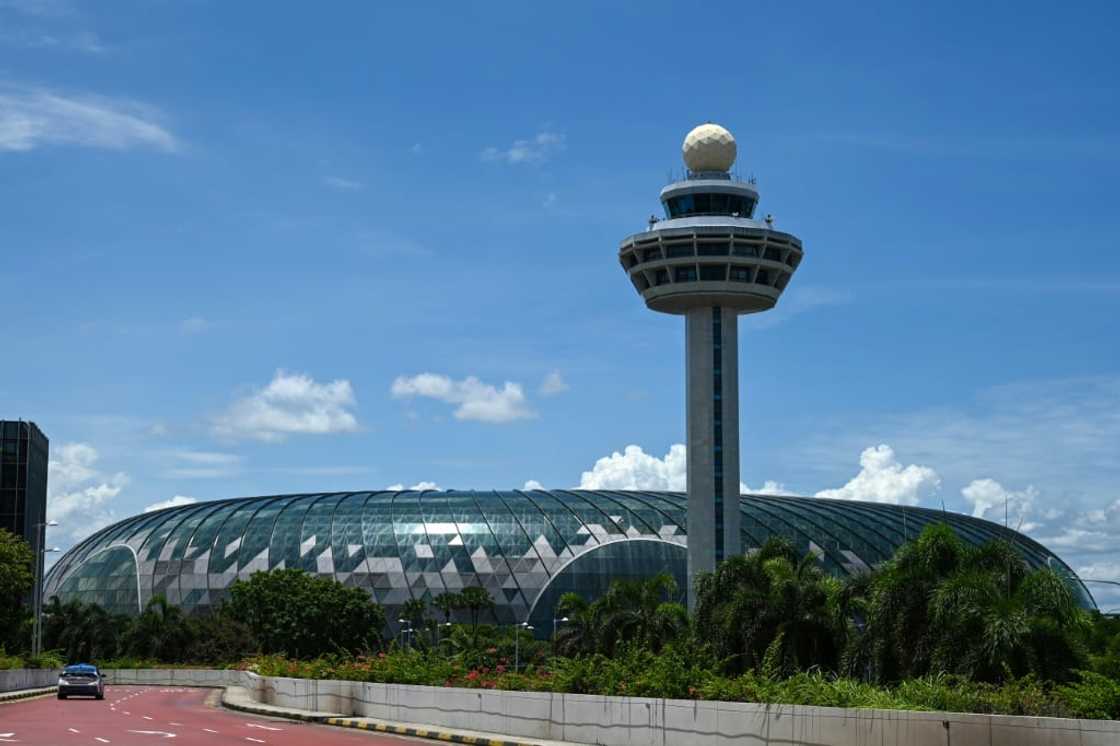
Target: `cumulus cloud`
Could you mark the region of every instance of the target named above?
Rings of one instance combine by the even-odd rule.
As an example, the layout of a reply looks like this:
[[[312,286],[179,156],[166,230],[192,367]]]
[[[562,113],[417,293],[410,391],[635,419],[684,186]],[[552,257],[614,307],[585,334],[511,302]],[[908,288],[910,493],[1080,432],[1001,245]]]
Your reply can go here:
[[[213,429],[214,435],[226,439],[252,439],[268,442],[278,442],[293,434],[324,434],[355,431],[359,428],[357,420],[351,409],[357,404],[350,381],[341,379],[320,384],[307,375],[287,373],[280,369],[268,385],[233,403],[229,410],[215,419]]]
[[[742,494],[743,493],[762,495],[789,495],[794,494],[781,483],[771,480],[766,480],[761,487],[756,488],[752,488],[743,483],[740,484]]]
[[[540,394],[543,396],[554,396],[569,390],[570,386],[566,382],[558,370],[554,370],[545,377],[540,387]]]
[[[401,376],[392,383],[391,392],[395,398],[425,397],[455,405],[454,416],[461,420],[500,424],[533,417],[534,413],[530,408],[521,385],[507,380],[500,389],[471,376],[456,382],[446,375],[423,373],[411,377]]]
[[[647,453],[638,445],[627,445],[621,453],[617,451],[596,461],[591,470],[582,473],[579,485],[582,489],[655,490],[685,491],[686,487],[687,461],[685,444],[673,444],[662,459]]]
[[[543,485],[537,480],[530,479],[525,482],[523,488],[525,490],[539,490],[544,489]]]
[[[421,481],[406,488],[403,483],[398,483],[387,486],[385,489],[390,491],[417,490],[441,490],[440,486],[436,483],[431,481]]]
[[[48,466],[48,488],[47,509],[48,519],[60,522],[60,532],[76,540],[82,538],[113,521],[113,514],[110,504],[129,483],[128,475],[124,471],[105,476],[95,467],[101,456],[94,447],[85,443],[67,443],[57,449],[57,458],[50,460]]]
[[[1028,486],[1025,490],[1017,491],[1007,489],[997,481],[989,478],[975,479],[961,490],[962,495],[973,507],[973,516],[999,522],[1007,518],[1009,526],[1023,530],[1031,530],[1035,524],[1025,524],[1026,517],[1032,510],[1039,492],[1032,486]]]
[[[515,140],[508,148],[488,147],[483,150],[481,156],[484,161],[498,161],[513,164],[538,163],[544,162],[554,154],[565,149],[565,135],[553,131],[543,130],[530,138]]]
[[[818,491],[815,497],[859,500],[882,503],[915,505],[923,498],[937,491],[940,486],[940,478],[932,468],[913,464],[904,466],[897,460],[894,450],[887,444],[865,448],[860,457],[861,471],[841,488]]]
[[[143,508],[143,512],[147,513],[172,507],[194,504],[198,502],[196,498],[182,495],[175,495],[169,499],[151,504]]]
[[[68,95],[41,88],[8,88],[0,88],[0,151],[26,151],[49,145],[71,145],[116,150],[147,148],[169,152],[177,151],[179,144],[175,136],[160,124],[158,112],[150,107],[134,102],[89,95]]]

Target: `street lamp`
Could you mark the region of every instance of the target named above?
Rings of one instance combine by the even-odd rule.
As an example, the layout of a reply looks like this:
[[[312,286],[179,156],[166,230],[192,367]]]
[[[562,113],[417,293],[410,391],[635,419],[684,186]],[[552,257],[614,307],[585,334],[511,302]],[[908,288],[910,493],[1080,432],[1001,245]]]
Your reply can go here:
[[[411,622],[408,620],[403,618],[399,618],[398,621],[403,626],[403,630],[406,635],[406,647],[411,647],[411,634],[413,630]]]
[[[32,604],[34,617],[33,624],[32,655],[37,656],[41,653],[42,615],[42,568],[45,553],[52,553],[61,551],[58,547],[44,548],[45,538],[45,531],[47,527],[58,527],[58,522],[51,520],[34,524],[36,539],[34,563],[34,583]]]
[[[569,620],[569,618],[565,616],[558,618],[553,618],[552,622],[553,624],[553,634],[552,636],[554,644],[557,633],[557,627],[558,623],[567,623]]]
[[[527,622],[523,622],[514,626],[515,642],[515,673],[519,671],[519,640],[522,629],[529,631],[532,631],[536,628]]]

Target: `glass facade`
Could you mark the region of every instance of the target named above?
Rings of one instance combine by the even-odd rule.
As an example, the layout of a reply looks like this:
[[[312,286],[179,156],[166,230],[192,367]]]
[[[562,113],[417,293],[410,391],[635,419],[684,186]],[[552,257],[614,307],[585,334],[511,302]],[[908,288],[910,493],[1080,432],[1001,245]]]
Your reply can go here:
[[[45,515],[49,443],[47,439],[34,423],[21,421],[0,421],[0,528],[5,529],[27,540],[34,547],[36,543],[34,534],[36,525],[45,521]]]
[[[222,500],[171,508],[130,518],[97,532],[67,552],[48,573],[45,597],[95,602],[118,612],[135,614],[152,596],[161,594],[188,611],[203,611],[224,599],[232,582],[258,570],[297,567],[367,591],[396,620],[403,602],[479,585],[497,602],[492,621],[505,625],[529,620],[541,635],[550,634],[554,604],[563,592],[576,591],[590,598],[604,592],[613,578],[647,577],[663,570],[673,574],[684,591],[686,572],[686,497],[683,493],[567,490],[535,491],[391,491],[293,495]],[[747,553],[773,535],[786,536],[800,552],[812,552],[826,570],[840,577],[860,573],[890,557],[896,548],[933,522],[945,522],[970,543],[1002,537],[1013,542],[1031,567],[1053,566],[1067,577],[1083,606],[1093,607],[1092,598],[1066,564],[1032,539],[1000,525],[964,515],[920,508],[813,498],[741,495],[742,549]]]

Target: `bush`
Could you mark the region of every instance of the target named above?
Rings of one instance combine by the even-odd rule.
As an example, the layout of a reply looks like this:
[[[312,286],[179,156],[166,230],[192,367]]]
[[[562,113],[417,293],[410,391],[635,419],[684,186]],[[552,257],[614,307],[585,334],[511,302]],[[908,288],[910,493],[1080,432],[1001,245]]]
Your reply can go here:
[[[1079,682],[1059,687],[1058,693],[1076,716],[1091,719],[1120,719],[1120,681],[1095,672],[1078,671]]]

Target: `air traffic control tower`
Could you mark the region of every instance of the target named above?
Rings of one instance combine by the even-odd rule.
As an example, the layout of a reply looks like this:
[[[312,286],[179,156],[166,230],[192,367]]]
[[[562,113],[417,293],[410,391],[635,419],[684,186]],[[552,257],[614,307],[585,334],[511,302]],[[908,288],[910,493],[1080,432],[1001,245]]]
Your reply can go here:
[[[727,129],[708,122],[689,131],[682,146],[686,177],[661,189],[665,219],[650,218],[648,230],[623,239],[618,256],[632,283],[651,310],[684,316],[686,336],[688,547],[689,603],[693,604],[693,580],[697,572],[712,571],[721,560],[740,552],[740,488],[738,365],[738,315],[766,311],[776,304],[804,255],[799,238],[774,229],[772,218],[754,219],[759,194],[753,181],[738,180],[729,173],[738,153],[735,139]]]

